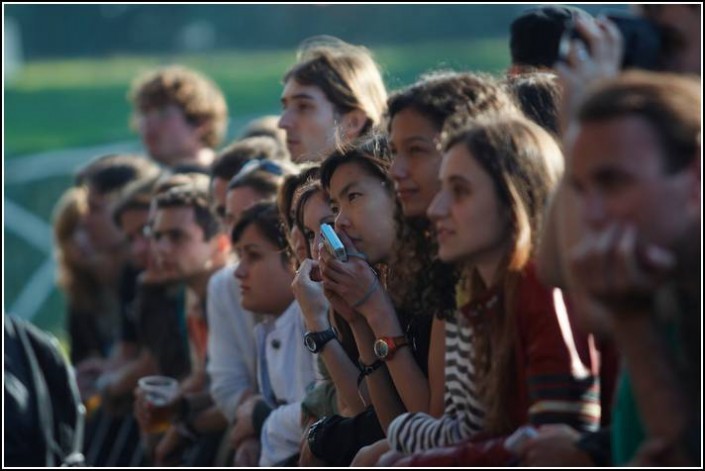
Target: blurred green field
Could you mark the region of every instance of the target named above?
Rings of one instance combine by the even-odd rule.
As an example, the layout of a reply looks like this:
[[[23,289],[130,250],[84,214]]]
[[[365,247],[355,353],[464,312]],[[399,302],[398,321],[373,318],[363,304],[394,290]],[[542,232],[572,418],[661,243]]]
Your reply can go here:
[[[5,85],[5,156],[11,158],[28,153],[60,148],[96,144],[129,138],[133,135],[128,127],[129,106],[126,97],[131,80],[139,73],[167,63],[181,63],[206,73],[216,81],[226,94],[232,116],[277,111],[283,72],[293,63],[292,51],[279,51],[251,53],[234,51],[202,55],[166,57],[113,57],[101,60],[41,61],[27,64],[20,73]],[[507,39],[439,42],[419,44],[406,47],[377,47],[374,52],[383,69],[388,87],[394,89],[411,82],[423,71],[440,67],[470,70],[499,71],[508,66]]]
[[[19,74],[6,82],[4,93],[4,156],[8,163],[32,153],[104,144],[117,141],[138,140],[128,125],[130,109],[126,96],[131,80],[138,74],[159,65],[178,63],[200,70],[211,77],[223,90],[227,98],[232,123],[229,139],[235,138],[238,124],[248,117],[278,112],[281,89],[281,76],[294,60],[293,51],[253,52],[236,51],[172,57],[113,57],[97,59],[37,61],[25,64]],[[374,54],[382,68],[389,91],[411,83],[423,72],[441,68],[446,69],[500,72],[509,65],[508,39],[499,39],[435,42],[389,47],[374,47]],[[5,272],[4,291],[5,311],[9,310],[33,273],[46,261],[46,255],[4,227],[5,243],[4,264]],[[45,179],[21,183],[14,182],[4,177],[5,197],[48,223],[53,206],[65,188],[70,185],[73,168],[66,168],[65,174]],[[42,327],[63,336],[63,299],[55,289],[42,305],[33,320]]]

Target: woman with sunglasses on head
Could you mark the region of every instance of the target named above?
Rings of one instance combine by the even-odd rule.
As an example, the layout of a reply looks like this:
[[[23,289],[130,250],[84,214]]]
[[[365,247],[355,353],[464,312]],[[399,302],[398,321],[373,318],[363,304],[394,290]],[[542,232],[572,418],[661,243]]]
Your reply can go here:
[[[223,221],[227,233],[230,235],[242,212],[257,202],[266,200],[271,201],[275,199],[286,176],[299,173],[295,165],[265,159],[261,160],[255,159],[247,162],[237,174],[231,178],[226,187],[225,210]]]
[[[440,171],[441,187],[428,211],[438,233],[439,255],[442,260],[456,264],[463,274],[457,288],[458,313],[446,322],[445,411],[442,417],[434,418],[424,414],[403,414],[390,425],[388,438],[395,451],[413,455],[396,462],[397,465],[508,465],[514,456],[505,448],[504,438],[523,424],[565,423],[580,430],[595,430],[600,420],[598,385],[590,361],[591,351],[587,336],[575,333],[559,292],[547,289],[538,282],[532,261],[545,203],[561,172],[562,156],[554,140],[536,125],[522,118],[487,118],[449,126],[443,141],[444,156]],[[385,465],[394,462],[400,456],[391,452],[381,460]],[[459,443],[464,445],[442,449]]]

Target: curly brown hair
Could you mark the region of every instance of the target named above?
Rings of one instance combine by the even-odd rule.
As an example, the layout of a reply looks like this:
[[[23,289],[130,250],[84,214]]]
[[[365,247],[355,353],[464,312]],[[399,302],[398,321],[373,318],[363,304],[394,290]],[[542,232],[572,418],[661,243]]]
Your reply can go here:
[[[142,112],[154,108],[160,108],[170,105],[176,105],[181,109],[189,123],[194,126],[205,126],[205,131],[201,137],[203,145],[210,148],[215,148],[222,142],[226,129],[228,114],[226,101],[220,88],[211,80],[198,72],[179,65],[173,65],[151,71],[134,79],[128,98],[136,111]]]
[[[396,304],[408,313],[427,314],[429,310],[440,318],[446,319],[454,314],[455,304],[454,290],[459,274],[450,266],[437,259],[438,247],[429,222],[423,217],[412,220],[398,221],[399,235],[393,264],[395,276],[390,279],[391,292]],[[396,115],[406,109],[413,109],[431,122],[440,134],[446,120],[459,113],[475,116],[500,113],[519,116],[521,112],[498,80],[491,75],[478,73],[446,71],[437,71],[420,77],[419,81],[393,94],[388,101],[388,128]]]
[[[431,121],[439,132],[442,130],[444,122],[451,116],[458,113],[464,113],[474,116],[487,112],[501,112],[521,114],[511,97],[496,78],[488,74],[466,72],[462,73],[451,71],[437,71],[423,76],[417,82],[402,90],[395,92],[388,100],[387,122],[389,127],[395,115],[408,108],[415,110]]]
[[[434,315],[441,319],[447,319],[455,314],[455,287],[458,277],[458,272],[453,266],[438,259],[438,246],[430,222],[426,219],[417,218],[413,219],[405,218],[400,212],[397,216],[397,241],[390,264],[394,268],[393,275],[388,278],[388,288],[394,304],[399,310],[409,316],[424,315]]]

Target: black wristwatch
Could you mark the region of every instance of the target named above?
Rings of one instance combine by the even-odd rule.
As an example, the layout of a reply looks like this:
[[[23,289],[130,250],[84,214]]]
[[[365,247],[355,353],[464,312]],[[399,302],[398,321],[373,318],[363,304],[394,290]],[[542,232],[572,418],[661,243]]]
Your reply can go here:
[[[326,330],[318,332],[306,332],[304,336],[304,344],[308,350],[314,353],[319,353],[330,340],[337,338],[335,330],[332,327]]]
[[[309,428],[307,438],[307,442],[309,449],[314,456],[321,459],[319,447],[320,446],[319,437],[321,431],[323,427],[322,426],[327,419],[327,417],[323,417],[317,421],[312,424]]]

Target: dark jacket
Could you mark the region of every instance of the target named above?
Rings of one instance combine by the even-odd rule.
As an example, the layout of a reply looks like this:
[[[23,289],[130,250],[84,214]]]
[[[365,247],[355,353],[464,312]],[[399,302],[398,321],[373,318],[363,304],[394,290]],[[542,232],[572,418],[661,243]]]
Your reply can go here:
[[[84,460],[81,450],[82,445],[85,409],[80,400],[73,370],[59,350],[57,341],[28,323],[5,315],[4,320],[4,371],[5,375],[4,460],[6,466],[44,466],[83,465]]]

